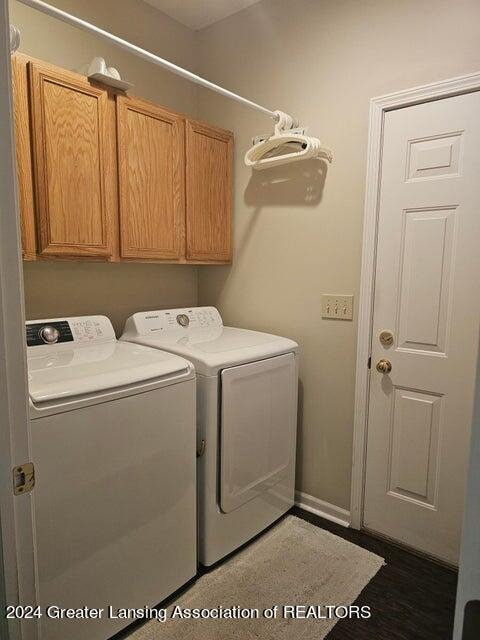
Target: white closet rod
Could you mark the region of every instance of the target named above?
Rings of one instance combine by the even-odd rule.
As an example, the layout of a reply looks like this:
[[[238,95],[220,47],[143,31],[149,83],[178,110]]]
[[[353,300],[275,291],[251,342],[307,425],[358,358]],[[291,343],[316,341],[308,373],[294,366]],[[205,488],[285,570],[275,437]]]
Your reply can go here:
[[[133,54],[168,70],[175,74],[256,110],[261,112],[275,120],[278,120],[278,116],[272,111],[245,98],[207,80],[154,54],[108,32],[90,23],[69,14],[46,3],[41,0],[16,0],[19,2],[39,11],[77,27],[95,34],[108,41]]]

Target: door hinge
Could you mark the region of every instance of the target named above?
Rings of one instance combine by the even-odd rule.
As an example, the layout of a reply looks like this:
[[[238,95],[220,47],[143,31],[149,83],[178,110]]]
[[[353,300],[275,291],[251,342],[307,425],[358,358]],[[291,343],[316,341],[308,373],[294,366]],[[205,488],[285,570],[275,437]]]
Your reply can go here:
[[[370,369],[371,369],[371,359],[372,361],[371,355],[368,359],[367,364],[367,368]]]
[[[202,439],[199,446],[197,448],[197,458],[202,457],[204,454],[206,446],[206,441],[203,439]]]
[[[13,487],[14,495],[20,495],[31,492],[35,484],[35,471],[33,463],[30,462],[13,468]]]

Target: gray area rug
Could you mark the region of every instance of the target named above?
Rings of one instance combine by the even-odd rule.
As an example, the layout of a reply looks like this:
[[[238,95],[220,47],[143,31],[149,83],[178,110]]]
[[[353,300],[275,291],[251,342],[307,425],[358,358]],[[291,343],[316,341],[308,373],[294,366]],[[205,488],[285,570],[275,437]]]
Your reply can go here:
[[[151,620],[128,635],[129,640],[319,640],[325,637],[339,618],[334,615],[333,605],[341,607],[335,612],[344,617],[345,607],[351,605],[366,585],[375,575],[384,563],[382,558],[296,517],[288,516],[268,532],[219,567],[204,575],[169,607],[165,622]],[[184,619],[179,616],[194,608],[222,611],[222,615],[236,615],[236,618],[206,619]],[[301,616],[310,611],[320,614],[325,618],[294,619],[283,614],[293,611],[282,607],[295,605],[308,606],[313,605],[314,609],[299,610]],[[275,619],[265,619],[264,611],[275,606],[279,607]],[[258,612],[258,618],[239,619],[240,613],[235,607],[243,609],[242,615],[254,615]],[[170,616],[175,610],[182,613],[174,619]]]

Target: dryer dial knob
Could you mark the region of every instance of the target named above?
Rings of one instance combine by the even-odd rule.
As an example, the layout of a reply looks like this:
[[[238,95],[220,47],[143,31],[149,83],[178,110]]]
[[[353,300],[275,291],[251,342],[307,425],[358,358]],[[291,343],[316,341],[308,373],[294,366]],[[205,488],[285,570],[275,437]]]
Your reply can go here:
[[[58,329],[56,327],[47,325],[41,328],[39,332],[39,335],[43,342],[47,344],[53,344],[57,342],[60,336]]]
[[[189,325],[190,320],[187,314],[178,314],[176,317],[177,323],[183,327],[188,327]]]

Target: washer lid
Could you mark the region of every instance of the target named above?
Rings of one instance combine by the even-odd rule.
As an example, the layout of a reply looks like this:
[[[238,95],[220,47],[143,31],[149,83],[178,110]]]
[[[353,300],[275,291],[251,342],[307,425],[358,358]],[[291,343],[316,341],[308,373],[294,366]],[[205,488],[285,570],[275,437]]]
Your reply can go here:
[[[190,363],[178,356],[138,345],[114,341],[101,342],[83,346],[54,345],[38,350],[28,349],[27,359],[28,365],[29,391],[31,399],[35,405],[56,400],[94,394],[107,390],[136,386],[144,382],[158,380],[159,387],[193,377],[194,373]]]
[[[263,359],[285,353],[297,351],[298,346],[293,340],[273,335],[249,330],[220,326],[208,328],[191,330],[187,332],[143,335],[133,335],[131,331],[123,335],[121,340],[127,340],[165,350],[181,355],[193,363],[197,372],[203,375],[215,375],[222,369],[229,366]]]

